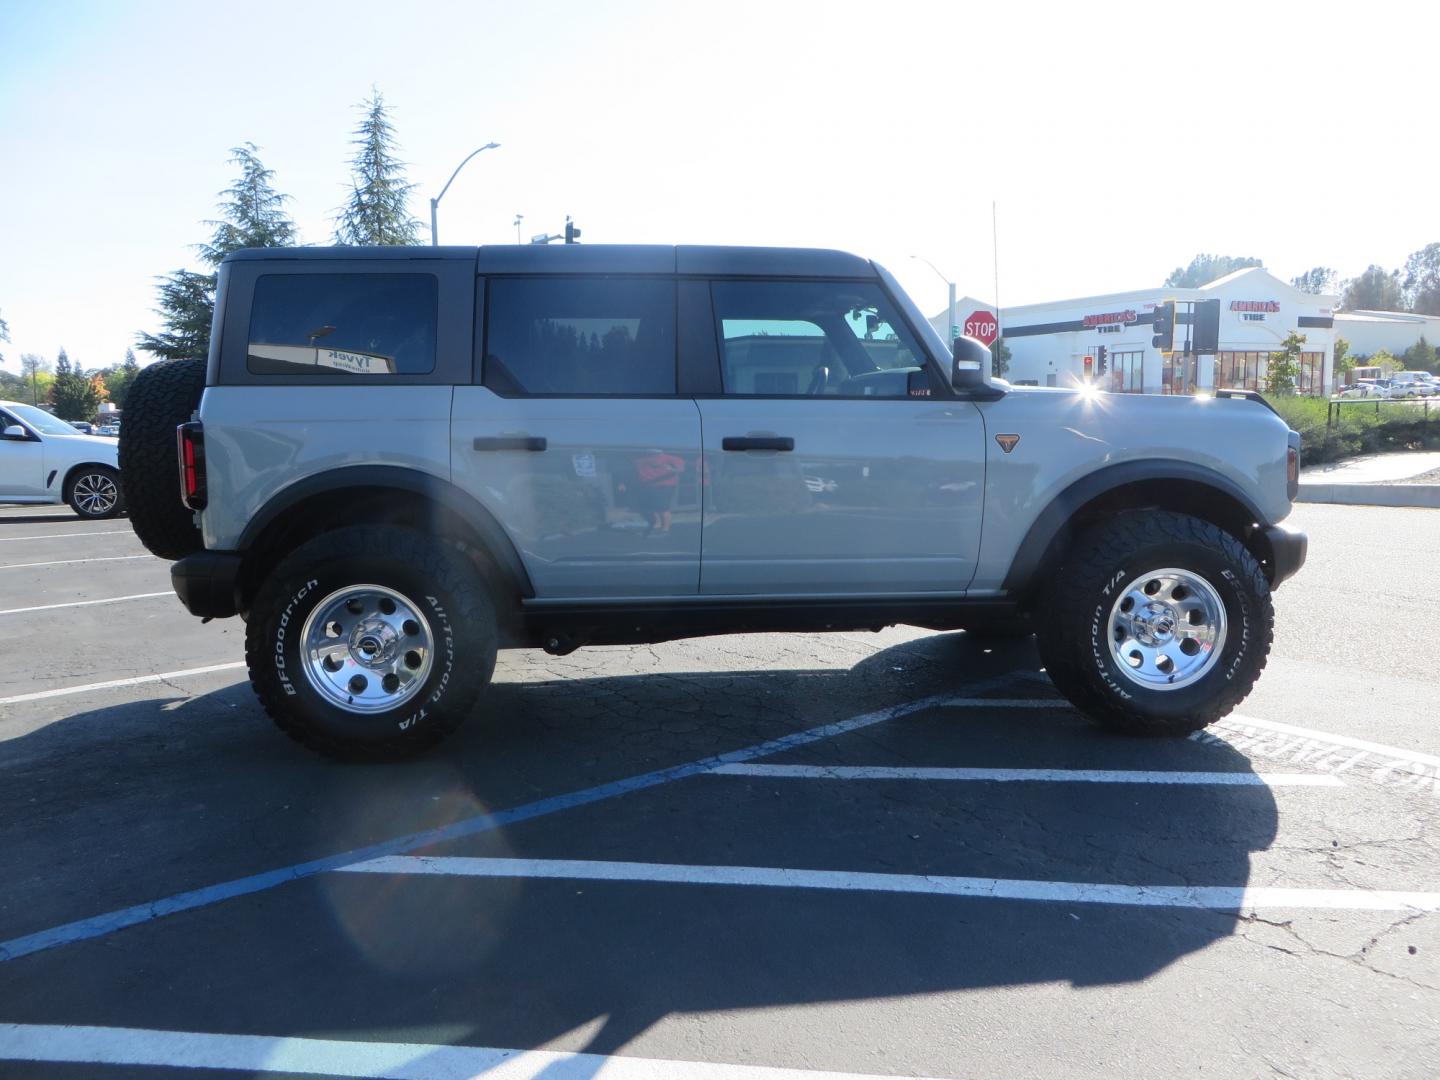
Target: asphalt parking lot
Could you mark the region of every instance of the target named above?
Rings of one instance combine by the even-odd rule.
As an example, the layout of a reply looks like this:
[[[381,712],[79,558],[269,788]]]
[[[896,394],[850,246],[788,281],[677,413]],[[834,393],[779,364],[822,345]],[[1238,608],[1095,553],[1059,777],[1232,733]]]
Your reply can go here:
[[[1433,590],[1395,568],[1436,563],[1440,511],[1303,505],[1291,520],[1311,534],[1310,564],[1277,594],[1278,635],[1267,672],[1238,715],[1185,742],[1150,742],[1103,735],[1056,698],[1029,643],[1001,645],[900,627],[873,634],[762,635],[580,651],[568,657],[503,653],[493,689],[461,734],[425,758],[395,766],[334,765],[290,743],[264,718],[245,681],[239,620],[199,624],[169,594],[167,564],[146,556],[124,520],[87,524],[58,508],[0,508],[0,1073],[0,1077],[145,1077],[168,1065],[225,1075],[795,1080],[808,1076],[1149,1076],[1432,1077],[1440,1074],[1440,722]]]

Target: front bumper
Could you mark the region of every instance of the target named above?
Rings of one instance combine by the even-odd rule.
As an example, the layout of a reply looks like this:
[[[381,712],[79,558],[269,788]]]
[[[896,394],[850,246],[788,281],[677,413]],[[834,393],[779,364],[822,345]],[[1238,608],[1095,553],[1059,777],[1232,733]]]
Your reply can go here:
[[[1308,539],[1306,534],[1288,529],[1282,526],[1264,526],[1261,530],[1269,549],[1270,555],[1267,567],[1267,575],[1273,588],[1294,575],[1304,564],[1308,549]]]
[[[204,618],[225,618],[237,614],[236,590],[242,560],[238,553],[220,551],[203,551],[185,557],[171,565],[172,586],[183,605],[193,615]]]

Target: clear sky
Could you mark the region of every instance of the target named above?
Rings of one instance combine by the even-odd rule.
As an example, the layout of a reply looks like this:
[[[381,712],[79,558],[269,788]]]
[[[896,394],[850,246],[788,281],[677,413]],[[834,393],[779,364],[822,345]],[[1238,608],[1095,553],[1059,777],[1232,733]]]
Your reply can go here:
[[[514,243],[517,211],[524,235],[558,231],[571,213],[588,241],[807,245],[845,248],[887,262],[927,312],[943,309],[946,286],[911,254],[926,255],[970,295],[992,297],[991,200],[998,202],[1000,304],[1007,305],[1154,285],[1198,252],[1257,256],[1284,279],[1320,263],[1352,276],[1373,261],[1390,268],[1440,234],[1440,139],[1432,116],[1440,81],[1440,5],[1426,2],[1132,4],[897,2],[532,2],[397,3],[249,0],[244,4],[0,0],[0,312],[10,325],[7,367],[32,350],[53,359],[60,345],[88,369],[118,362],[139,329],[154,329],[154,276],[193,262],[219,191],[230,183],[229,146],[257,143],[307,242],[328,242],[334,210],[344,201],[355,106],[375,85],[387,96],[421,218],[459,159],[488,140],[503,144],[469,164],[441,204],[440,239],[455,243]]]

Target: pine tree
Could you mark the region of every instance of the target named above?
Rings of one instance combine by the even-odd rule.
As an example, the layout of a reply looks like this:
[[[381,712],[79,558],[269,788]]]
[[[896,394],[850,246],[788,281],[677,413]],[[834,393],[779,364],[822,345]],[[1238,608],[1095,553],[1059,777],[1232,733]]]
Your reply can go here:
[[[288,198],[273,188],[273,171],[262,166],[256,145],[247,143],[231,149],[230,163],[239,166],[239,175],[231,186],[220,193],[220,218],[204,222],[214,228],[210,241],[195,245],[203,261],[217,268],[227,254],[244,248],[292,245],[297,242],[296,228],[283,209]],[[207,356],[217,275],[182,269],[160,278],[158,309],[166,328],[156,334],[142,333],[137,338],[136,345],[162,360]]]
[[[232,185],[221,193],[221,219],[205,221],[214,229],[211,241],[197,246],[202,258],[213,267],[218,267],[227,254],[244,248],[292,246],[296,240],[296,228],[283,208],[289,197],[276,191],[273,186],[273,170],[266,169],[258,156],[258,148],[250,142],[231,149],[230,163],[240,167],[240,175]]]
[[[100,392],[91,379],[84,374],[82,366],[78,364],[72,365],[63,347],[56,361],[54,382],[51,391],[51,398],[55,414],[65,420],[91,421],[95,416],[101,399]]]
[[[352,196],[336,217],[336,243],[343,245],[415,245],[420,243],[420,223],[409,214],[409,197],[415,186],[405,180],[405,164],[398,159],[393,127],[389,120],[383,97],[376,89],[369,100],[360,104],[365,116],[355,130],[352,144],[357,148],[352,162]]]
[[[0,316],[0,342],[10,342],[10,338],[8,325],[4,319]],[[4,357],[3,353],[0,353],[0,363],[3,363]]]
[[[136,337],[136,346],[160,359],[181,359],[207,356],[216,281],[214,274],[202,274],[182,269],[160,279],[160,298],[156,313],[162,316],[166,328],[154,334],[142,333]]]

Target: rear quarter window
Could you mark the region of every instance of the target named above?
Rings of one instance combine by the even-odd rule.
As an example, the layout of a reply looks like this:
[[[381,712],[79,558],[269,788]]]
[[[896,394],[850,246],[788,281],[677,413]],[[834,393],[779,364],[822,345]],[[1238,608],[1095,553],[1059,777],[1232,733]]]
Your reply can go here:
[[[263,274],[255,282],[249,322],[246,367],[251,374],[271,376],[293,375],[344,382],[362,376],[426,375],[435,369],[438,314],[438,287],[435,275],[420,273],[386,274]]]

